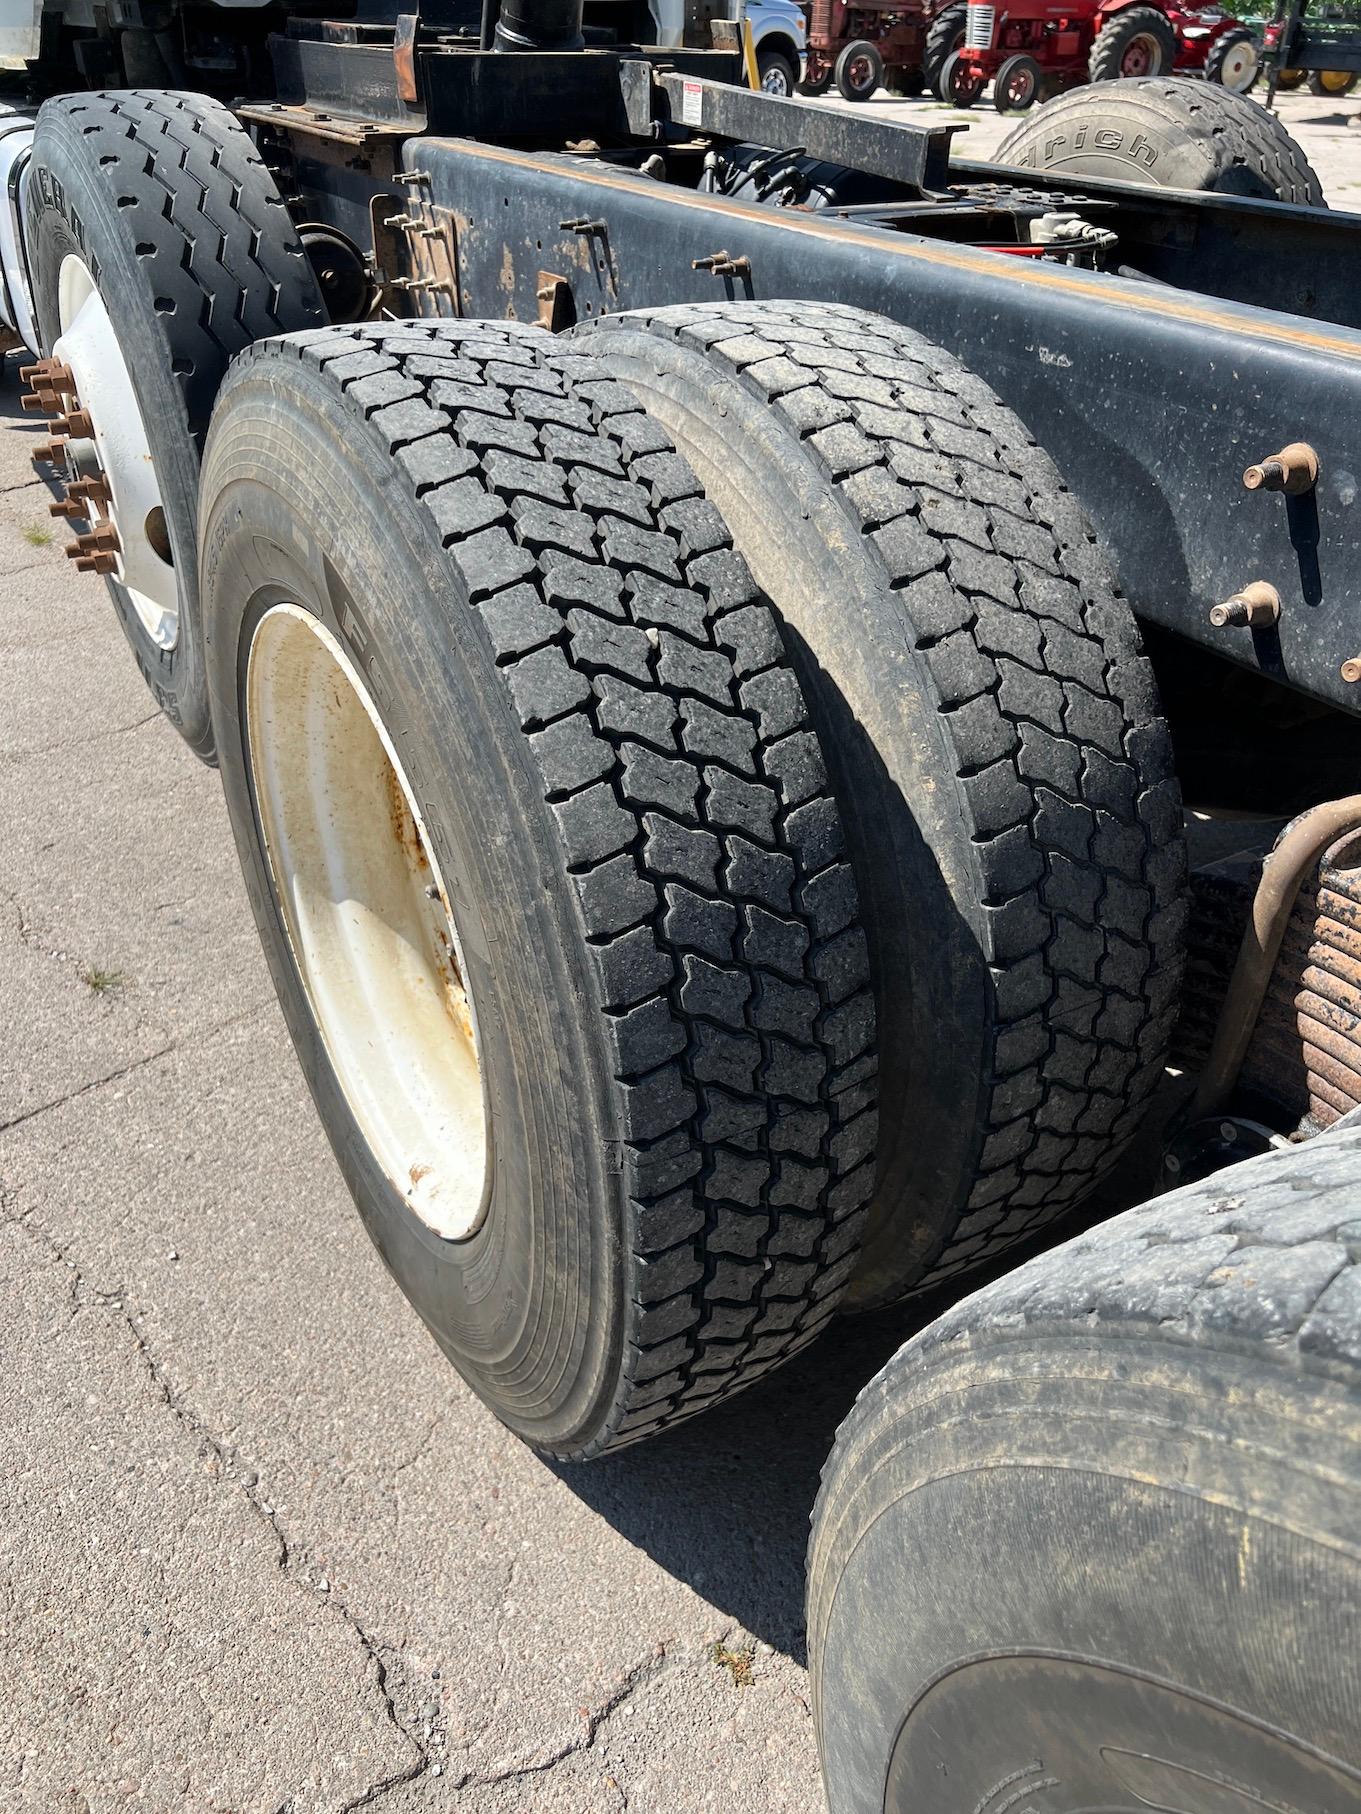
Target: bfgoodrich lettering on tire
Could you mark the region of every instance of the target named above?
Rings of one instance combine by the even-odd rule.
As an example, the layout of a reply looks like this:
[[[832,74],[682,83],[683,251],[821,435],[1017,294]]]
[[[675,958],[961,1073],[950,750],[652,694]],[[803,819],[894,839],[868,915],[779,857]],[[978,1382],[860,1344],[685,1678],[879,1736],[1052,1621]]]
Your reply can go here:
[[[418,324],[329,331],[263,344],[234,364],[205,457],[202,574],[208,662],[227,799],[258,923],[306,1075],[357,1206],[386,1263],[446,1351],[508,1425],[551,1454],[580,1458],[651,1432],[747,1383],[813,1339],[845,1286],[862,1232],[875,1146],[873,1016],[856,894],[816,739],[775,624],[694,478],[632,396],[593,366],[589,382],[541,331],[504,325]]]
[[[1156,186],[1242,195],[1325,207],[1319,181],[1301,149],[1276,118],[1249,97],[1206,82],[1159,78],[1102,83],[1070,91],[1045,105],[1003,141],[995,154],[997,163],[1041,174],[1050,171],[1067,176],[1104,176]]]

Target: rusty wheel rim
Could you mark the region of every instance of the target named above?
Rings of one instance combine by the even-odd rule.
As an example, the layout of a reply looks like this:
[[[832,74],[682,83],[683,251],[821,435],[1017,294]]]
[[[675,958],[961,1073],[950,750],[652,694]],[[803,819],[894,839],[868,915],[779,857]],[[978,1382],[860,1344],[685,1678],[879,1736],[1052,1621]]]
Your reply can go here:
[[[483,1224],[490,1192],[491,1145],[476,1018],[459,934],[422,812],[367,686],[337,638],[313,616],[289,602],[267,610],[252,634],[245,680],[244,727],[250,775],[265,855],[292,957],[333,1070],[372,1155],[408,1207],[440,1237],[465,1240]]]
[[[1155,73],[1160,63],[1159,48],[1155,40],[1147,34],[1139,34],[1128,44],[1121,61],[1120,72],[1123,77],[1133,78]]]

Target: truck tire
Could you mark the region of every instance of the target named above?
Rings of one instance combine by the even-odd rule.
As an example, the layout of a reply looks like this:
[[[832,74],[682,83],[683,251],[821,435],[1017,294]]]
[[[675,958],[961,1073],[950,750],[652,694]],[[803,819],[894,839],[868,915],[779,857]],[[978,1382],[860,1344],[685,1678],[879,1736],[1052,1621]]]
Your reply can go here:
[[[621,385],[572,381],[554,340],[527,325],[414,323],[330,330],[260,344],[235,362],[219,401],[203,467],[202,589],[208,668],[226,798],[257,923],[303,1069],[361,1218],[397,1281],[466,1379],[510,1427],[547,1454],[580,1460],[658,1430],[748,1383],[808,1343],[827,1320],[855,1261],[876,1139],[872,998],[838,813],[776,625],[693,478]]]
[[[1361,1803],[1361,1250],[1357,1190],[1361,1143],[1353,1133],[1252,1161],[1121,1216],[991,1284],[913,1338],[865,1390],[838,1434],[815,1509],[810,1547],[808,1629],[813,1698],[831,1814],[971,1814],[1022,1805],[1052,1814],[1177,1810],[1177,1814],[1336,1814]]]
[[[941,75],[947,59],[963,46],[967,21],[967,4],[948,6],[932,20],[927,30],[925,41],[924,72],[928,89],[941,101],[946,98],[941,86]]]
[[[797,61],[790,53],[774,48],[757,50],[758,72],[762,91],[780,98],[792,98],[798,86],[799,72]]]
[[[1255,85],[1261,75],[1261,60],[1256,38],[1250,27],[1240,26],[1223,33],[1212,45],[1205,59],[1204,80],[1237,94],[1247,94]]]
[[[1153,186],[1242,195],[1326,207],[1319,181],[1303,152],[1277,119],[1253,100],[1213,85],[1178,78],[1131,81],[1073,90],[1049,102],[1003,140],[994,155],[997,164],[1041,174],[1106,177]]]
[[[609,317],[573,337],[633,390],[687,458],[786,626],[846,825],[877,981],[884,1118],[871,1228],[848,1302],[873,1305],[980,1263],[1071,1205],[1104,1174],[1136,1129],[1162,1067],[1180,984],[1184,858],[1179,794],[1150,666],[1085,518],[1049,459],[990,390],[943,350],[898,324],[850,307],[793,302],[690,305]]]
[[[1093,83],[1154,77],[1171,72],[1177,53],[1176,33],[1168,17],[1160,8],[1151,6],[1131,6],[1114,15],[1097,34],[1088,61],[1089,80]]]
[[[107,510],[120,541],[116,570],[106,575],[110,595],[144,677],[159,705],[200,757],[211,759],[212,745],[196,594],[196,516],[200,456],[215,395],[231,357],[255,338],[323,323],[326,318],[314,275],[277,188],[244,129],[221,103],[195,94],[141,91],[74,94],[46,102],[39,112],[26,191],[26,244],[33,267],[36,310],[46,352],[56,352],[76,375],[75,398],[92,418],[98,465],[114,492]],[[67,479],[91,477],[88,457]]]
[[[884,82],[884,67],[881,55],[875,45],[865,40],[858,40],[844,46],[836,58],[833,74],[834,83],[842,98],[849,102],[867,102]]]

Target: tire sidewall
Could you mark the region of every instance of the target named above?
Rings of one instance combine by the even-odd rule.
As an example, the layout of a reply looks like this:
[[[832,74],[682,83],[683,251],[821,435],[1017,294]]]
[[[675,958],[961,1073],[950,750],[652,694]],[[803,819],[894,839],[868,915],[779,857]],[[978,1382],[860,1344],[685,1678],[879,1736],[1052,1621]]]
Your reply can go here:
[[[118,209],[116,171],[103,179],[83,156],[81,137],[64,114],[47,109],[40,114],[25,193],[25,238],[33,270],[35,308],[45,351],[49,352],[60,333],[58,290],[62,261],[73,253],[85,262],[116,331],[146,429],[173,555],[179,591],[179,633],[174,647],[165,650],[151,640],[125,588],[111,576],[108,590],[139,665],[157,703],[198,753],[207,754],[212,744],[199,614],[196,566],[196,519],[200,460],[172,363],[173,351],[156,311],[153,289],[136,253],[135,229],[129,230],[135,210]]]
[[[214,499],[202,528],[204,621],[221,771],[248,892],[289,1030],[342,1173],[379,1254],[444,1350],[509,1427],[548,1451],[570,1448],[576,1430],[591,1428],[613,1391],[622,1341],[620,1134],[611,1110],[598,1007],[560,854],[491,650],[423,511],[372,462],[386,457],[330,389],[306,372],[283,393],[252,395],[255,441],[208,445],[206,494]],[[486,1221],[467,1241],[445,1241],[409,1210],[376,1161],[351,1114],[292,959],[263,850],[246,749],[242,699],[250,632],[268,605],[286,597],[323,623],[363,674],[417,799],[458,927],[490,1104],[492,1185]],[[299,497],[286,497],[271,476],[268,450],[290,426],[325,470],[325,487],[298,479]],[[590,1304],[591,1318],[541,1341],[532,1325],[557,1303]],[[566,1380],[536,1400],[531,1383],[560,1365]],[[253,449],[256,477],[221,477],[249,465]]]
[[[1358,1669],[1351,1633],[1361,1606],[1361,1571],[1347,1494],[1329,1482],[1328,1406],[1345,1395],[1255,1361],[1119,1339],[1100,1344],[1068,1339],[979,1346],[894,1375],[895,1400],[886,1396],[825,1477],[809,1562],[810,1671],[831,1814],[881,1814],[892,1749],[910,1709],[961,1666],[984,1658],[1042,1656],[1099,1664],[1173,1686],[1335,1756],[1353,1708]],[[940,1814],[989,1806],[1007,1767],[1032,1764],[1033,1755],[989,1762],[985,1742],[974,1755],[943,1761],[952,1791]],[[1042,1805],[1064,1814],[1090,1807],[1056,1787]],[[1358,1462],[1354,1442],[1336,1464],[1344,1472]]]
[[[996,150],[996,160],[1007,167],[1044,174],[1105,177],[1152,186],[1277,198],[1266,178],[1226,159],[1225,142],[1214,132],[1215,119],[1165,112],[1160,89],[1170,85],[1157,80],[1145,99],[1141,82],[1113,82],[1080,88],[1023,124]],[[1204,85],[1203,102],[1256,104],[1221,87]],[[1025,136],[1029,141],[1016,150],[1015,141]],[[1200,87],[1175,79],[1188,88]]]

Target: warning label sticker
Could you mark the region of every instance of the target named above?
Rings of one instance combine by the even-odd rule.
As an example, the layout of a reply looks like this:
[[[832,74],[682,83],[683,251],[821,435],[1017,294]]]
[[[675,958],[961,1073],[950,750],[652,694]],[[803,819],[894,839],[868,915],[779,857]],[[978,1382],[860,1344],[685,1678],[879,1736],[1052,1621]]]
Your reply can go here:
[[[697,128],[702,126],[703,98],[703,86],[698,80],[685,79],[682,86],[682,95],[681,118],[684,124]]]

